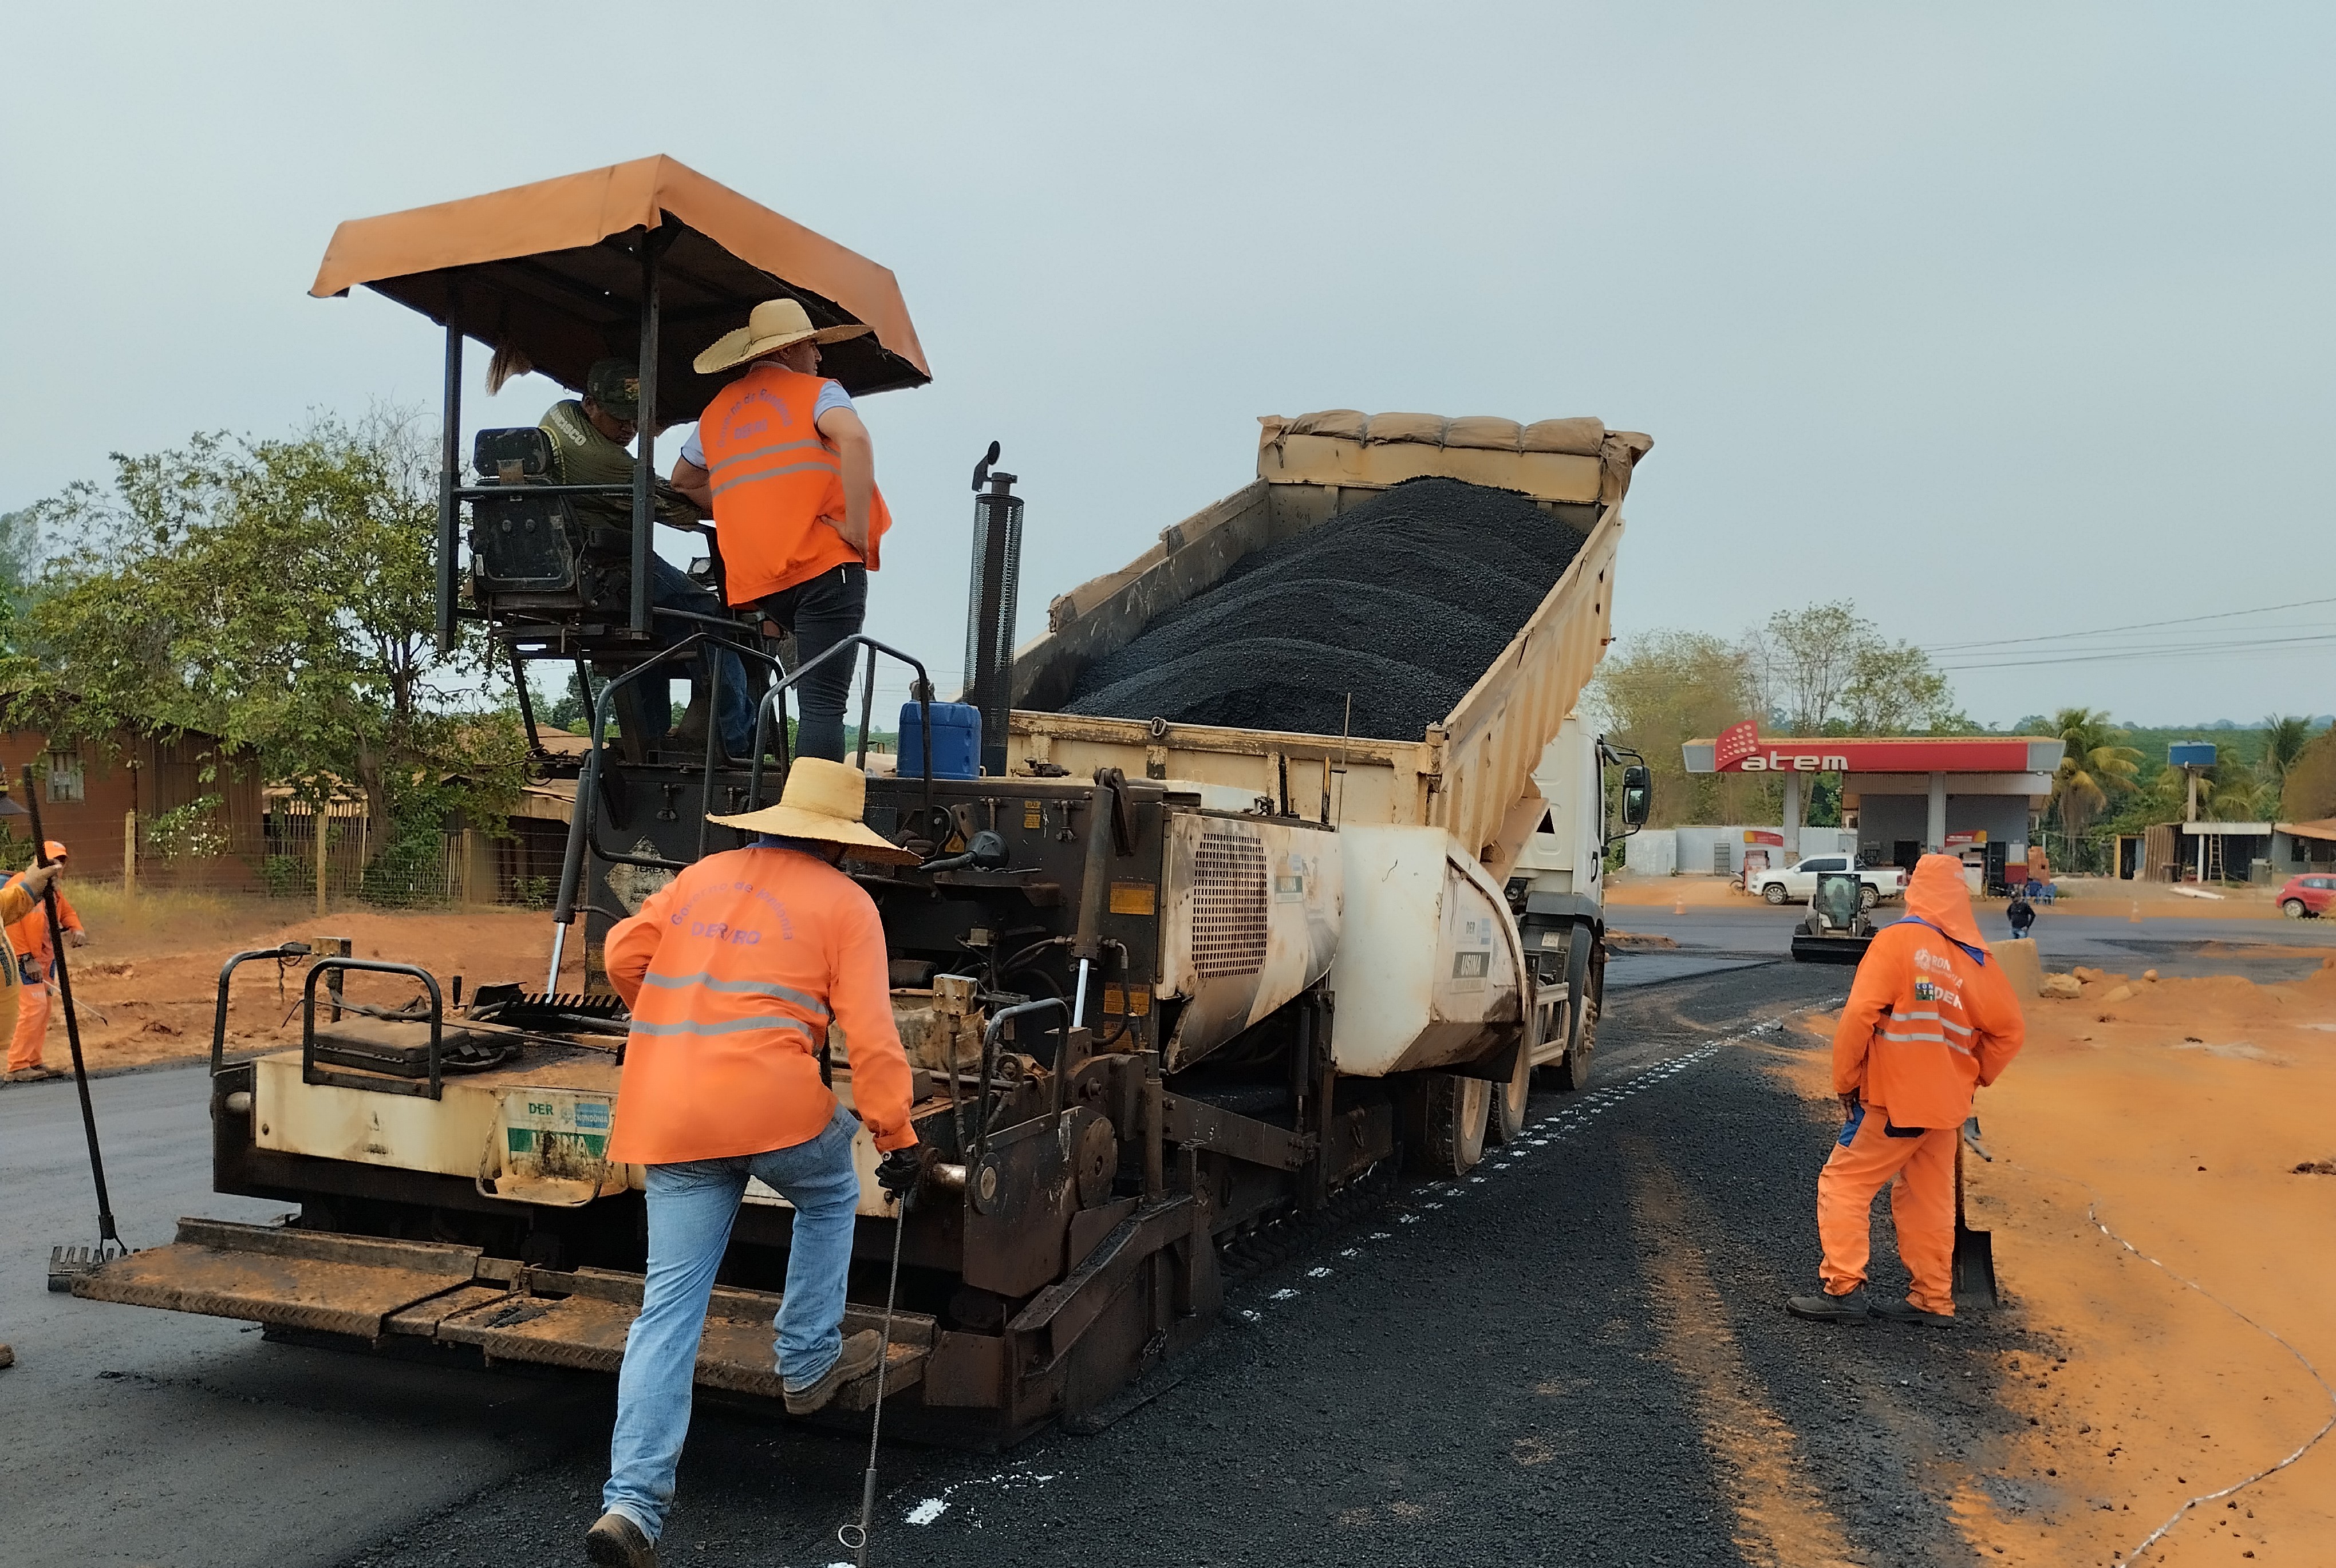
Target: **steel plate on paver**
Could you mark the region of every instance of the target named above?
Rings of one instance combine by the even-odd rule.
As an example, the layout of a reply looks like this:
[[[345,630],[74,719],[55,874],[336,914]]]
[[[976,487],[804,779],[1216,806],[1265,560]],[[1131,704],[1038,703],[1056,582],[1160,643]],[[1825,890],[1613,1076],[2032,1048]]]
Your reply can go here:
[[[587,1289],[561,1298],[515,1296],[451,1316],[438,1326],[437,1339],[476,1346],[492,1359],[615,1372],[621,1364],[625,1338],[638,1310],[622,1277],[568,1277]],[[784,1388],[775,1368],[773,1324],[781,1299],[776,1295],[726,1288],[715,1290],[704,1329],[694,1379],[702,1386],[778,1399]],[[888,1356],[887,1391],[898,1391],[920,1381],[934,1330],[933,1320],[921,1315],[897,1314]],[[864,1308],[847,1310],[846,1332],[877,1325]],[[873,1391],[856,1387],[836,1401],[843,1408],[859,1408]]]
[[[178,1242],[128,1256],[75,1281],[75,1296],[372,1339],[381,1337],[387,1316],[470,1282],[482,1251],[476,1248],[341,1237],[273,1227],[182,1220]]]
[[[633,1304],[579,1294],[557,1298],[517,1296],[453,1317],[439,1325],[436,1337],[444,1341],[477,1345],[489,1358],[613,1372],[620,1367],[626,1336],[638,1310]]]

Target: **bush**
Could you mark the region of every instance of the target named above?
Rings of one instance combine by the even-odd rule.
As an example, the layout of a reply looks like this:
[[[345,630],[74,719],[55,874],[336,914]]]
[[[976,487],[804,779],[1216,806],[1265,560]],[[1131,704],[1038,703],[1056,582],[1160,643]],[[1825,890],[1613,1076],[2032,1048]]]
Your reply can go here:
[[[271,855],[265,858],[262,872],[268,893],[270,897],[282,898],[296,896],[313,884],[313,866],[297,856]]]

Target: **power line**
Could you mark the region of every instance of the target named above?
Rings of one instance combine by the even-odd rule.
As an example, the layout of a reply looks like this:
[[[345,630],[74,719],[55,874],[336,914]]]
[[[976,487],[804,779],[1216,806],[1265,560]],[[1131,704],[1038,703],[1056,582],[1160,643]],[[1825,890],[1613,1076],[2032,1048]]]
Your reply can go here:
[[[2066,654],[2023,655],[1996,661],[1938,665],[1942,672],[2021,668],[2089,662],[2130,661],[2177,657],[2193,660],[2287,652],[2298,648],[2336,645],[2336,633],[2210,647],[2188,646],[2172,648],[2152,647],[2107,650],[2088,650]]]
[[[2078,631],[1943,645],[1925,645],[1922,650],[1927,653],[1937,654],[2022,644],[2090,638],[2127,631],[2146,630],[2268,613],[2292,609],[2336,604],[2336,598],[2323,598],[2263,607]]]

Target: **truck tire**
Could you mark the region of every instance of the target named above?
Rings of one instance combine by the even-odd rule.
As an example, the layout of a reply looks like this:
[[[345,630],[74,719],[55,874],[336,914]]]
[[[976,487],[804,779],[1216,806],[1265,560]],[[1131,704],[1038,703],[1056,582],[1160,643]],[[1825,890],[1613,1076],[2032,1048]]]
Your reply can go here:
[[[1869,911],[1874,908],[1881,900],[1880,891],[1874,883],[1860,881],[1859,910]]]
[[[1587,926],[1578,927],[1569,955],[1571,1033],[1568,1049],[1557,1067],[1560,1087],[1570,1092],[1588,1087],[1594,1063],[1598,1018],[1602,1004],[1603,953],[1593,931]]]
[[[1420,1090],[1422,1132],[1416,1161],[1421,1174],[1449,1178],[1467,1174],[1483,1157],[1494,1086],[1483,1079],[1439,1073],[1424,1075]]]
[[[1491,1086],[1487,1141],[1494,1144],[1505,1144],[1519,1135],[1524,1126],[1533,1074],[1530,1049],[1521,1042],[1514,1070],[1505,1083]]]
[[[1787,901],[1787,894],[1784,884],[1778,881],[1772,881],[1762,885],[1761,895],[1767,903],[1779,907]]]

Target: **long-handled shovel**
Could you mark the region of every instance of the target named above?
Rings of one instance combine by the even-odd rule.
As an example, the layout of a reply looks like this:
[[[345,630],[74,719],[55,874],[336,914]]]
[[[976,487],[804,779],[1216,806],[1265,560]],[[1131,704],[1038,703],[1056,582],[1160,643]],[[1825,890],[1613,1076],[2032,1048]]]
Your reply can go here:
[[[2000,1302],[1991,1248],[1991,1232],[1971,1230],[1966,1222],[1964,1175],[1964,1147],[1967,1143],[1990,1159],[1976,1142],[1980,1131],[1975,1115],[1965,1122],[1956,1146],[1955,1186],[1956,1212],[1952,1266],[1952,1291],[1958,1307],[1993,1307]]]
[[[53,1248],[48,1274],[48,1288],[53,1291],[70,1291],[73,1280],[124,1255],[128,1250],[119,1236],[110,1202],[71,983],[54,880],[43,894],[55,979],[63,1008],[99,1211],[99,1242],[94,1247],[60,1246]],[[34,774],[29,765],[24,771],[24,794],[34,842],[36,866],[50,865]]]

